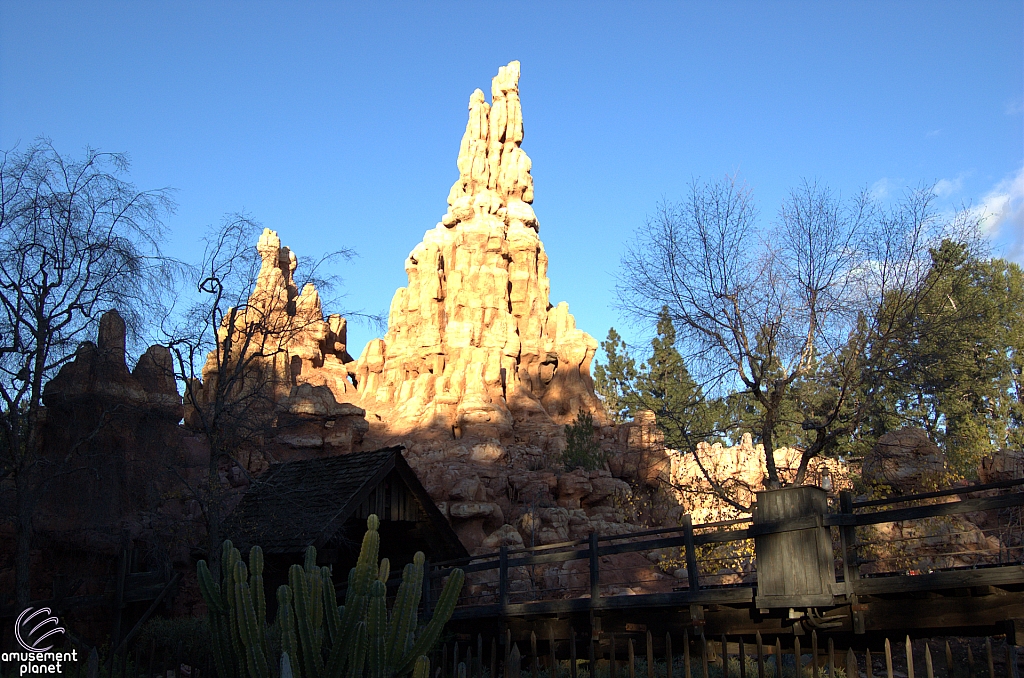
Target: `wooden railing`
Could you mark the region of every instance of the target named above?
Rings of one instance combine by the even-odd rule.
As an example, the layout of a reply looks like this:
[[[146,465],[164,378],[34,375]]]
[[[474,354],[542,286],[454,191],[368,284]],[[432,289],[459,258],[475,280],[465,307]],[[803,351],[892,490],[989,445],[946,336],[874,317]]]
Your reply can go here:
[[[722,587],[702,583],[709,573],[697,554],[697,547],[735,542],[802,530],[838,528],[839,542],[833,552],[835,563],[842,563],[838,579],[848,595],[855,593],[860,576],[856,528],[860,527],[1024,506],[1024,492],[1015,489],[1024,484],[1022,479],[960,487],[947,490],[868,501],[854,501],[850,493],[841,493],[838,513],[828,512],[796,518],[753,524],[750,518],[694,525],[687,514],[678,526],[614,535],[590,534],[588,538],[534,547],[514,549],[503,547],[498,551],[472,557],[428,564],[425,586],[427,611],[443,580],[454,568],[462,568],[470,582],[473,574],[491,572],[489,581],[498,583],[496,589],[476,595],[465,593],[459,606],[482,605],[497,606],[508,613],[514,604],[512,586],[515,569],[580,560],[588,561],[589,590],[577,588],[575,597],[591,609],[602,607],[602,556],[679,548],[685,562],[686,578],[674,591],[684,595]],[[543,592],[535,587],[531,599],[518,601],[526,603],[565,598],[565,590]],[[961,497],[960,501],[912,506],[897,506],[953,496]],[[973,494],[1008,489],[1017,490],[995,496],[968,497]],[[756,586],[756,555],[753,571],[745,572],[748,586]],[[867,587],[872,590],[886,587],[876,582]],[[942,585],[945,580],[941,576],[935,578],[936,585]],[[957,576],[947,574],[946,579],[953,582]]]

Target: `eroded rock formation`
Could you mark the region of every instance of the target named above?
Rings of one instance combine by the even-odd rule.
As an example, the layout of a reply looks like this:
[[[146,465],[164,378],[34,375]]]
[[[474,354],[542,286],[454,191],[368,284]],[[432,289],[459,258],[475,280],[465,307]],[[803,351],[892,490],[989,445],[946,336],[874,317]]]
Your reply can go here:
[[[566,303],[550,304],[547,259],[539,234],[539,223],[533,209],[533,183],[530,159],[522,149],[523,127],[518,88],[519,62],[513,61],[492,80],[490,105],[479,88],[470,96],[468,121],[457,160],[459,175],[448,196],[448,212],[412,251],[405,264],[409,285],[396,291],[391,305],[387,335],[368,344],[355,367],[359,389],[367,408],[385,415],[392,433],[431,428],[493,438],[528,437],[546,447],[560,440],[561,426],[583,407],[602,420],[605,415],[594,393],[589,367],[597,347],[596,339],[578,329]]]
[[[670,482],[685,512],[690,513],[695,524],[737,518],[742,514],[738,509],[722,499],[708,480],[708,474],[730,498],[745,506],[750,506],[755,499],[754,493],[765,488],[767,472],[763,445],[753,445],[751,434],[745,433],[738,445],[727,447],[719,443],[698,442],[695,452],[670,451]],[[818,457],[809,462],[806,483],[826,487],[835,492],[852,487],[848,464],[832,459]],[[773,450],[776,466],[782,482],[792,482],[797,473],[802,450],[784,447]]]
[[[324,316],[318,291],[313,284],[306,284],[300,293],[293,278],[298,258],[289,248],[282,245],[276,232],[265,228],[256,246],[262,263],[246,307],[233,316],[229,311],[217,337],[223,348],[230,331],[232,351],[210,353],[202,370],[202,380],[188,385],[200,409],[210,406],[217,397],[244,405],[244,413],[250,420],[241,424],[252,429],[263,423],[262,441],[268,446],[268,457],[279,461],[290,459],[303,451],[336,454],[357,450],[368,428],[364,410],[348,401],[357,396],[349,370],[354,364],[346,348],[347,322],[339,315]],[[204,425],[195,407],[187,407],[186,424],[197,429]],[[234,375],[233,365],[240,360],[248,361],[243,377]],[[218,379],[233,378],[235,382],[217,395]],[[191,405],[191,397],[186,397],[186,405]]]

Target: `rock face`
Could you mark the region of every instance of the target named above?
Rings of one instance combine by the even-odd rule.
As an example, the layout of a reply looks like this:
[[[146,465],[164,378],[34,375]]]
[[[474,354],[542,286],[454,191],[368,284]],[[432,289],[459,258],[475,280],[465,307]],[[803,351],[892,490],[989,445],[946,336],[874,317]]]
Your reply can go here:
[[[730,447],[702,442],[697,444],[696,453],[669,452],[671,463],[670,479],[682,506],[696,524],[736,518],[740,513],[716,495],[701,469],[700,465],[738,502],[749,507],[755,498],[754,493],[764,488],[767,475],[763,445],[753,445],[751,434],[745,433],[739,444]],[[820,486],[826,484],[833,492],[850,486],[849,468],[840,461],[818,457],[809,462],[806,483]],[[792,482],[799,466],[801,451],[794,448],[777,448],[774,452],[775,462],[781,478],[784,482]]]
[[[324,316],[319,295],[314,285],[308,284],[299,292],[293,277],[298,258],[289,248],[282,246],[276,231],[265,229],[257,245],[261,266],[246,308],[239,312],[231,329],[226,323],[218,331],[218,339],[223,346],[229,332],[234,331],[232,346],[248,346],[246,357],[251,363],[246,377],[232,386],[237,402],[244,402],[252,417],[263,416],[267,422],[266,441],[275,460],[287,460],[301,455],[301,451],[331,454],[357,450],[368,427],[362,409],[346,401],[356,395],[349,368],[355,365],[346,349],[346,320],[338,315]],[[201,409],[211,403],[224,365],[218,364],[218,352],[211,352],[202,370],[202,381],[191,383],[189,387]],[[194,428],[201,426],[198,413],[187,407],[186,424]],[[243,357],[236,352],[221,361],[229,364]]]
[[[534,191],[530,159],[522,149],[523,126],[518,87],[520,63],[513,61],[492,80],[490,106],[479,88],[470,96],[468,121],[457,160],[459,175],[448,196],[448,212],[406,259],[408,286],[397,290],[392,301],[387,335],[368,344],[356,366],[358,388],[368,409],[385,412],[392,433],[430,428],[494,438],[509,438],[513,432],[560,437],[560,425],[584,408],[603,420],[604,412],[594,393],[589,367],[597,347],[596,339],[577,329],[565,302],[553,307],[549,301],[548,260],[538,234],[540,225],[531,205]]]
[[[899,494],[910,494],[937,490],[944,479],[947,471],[945,455],[928,437],[924,430],[917,428],[905,428],[882,435],[863,461],[862,480],[870,486],[884,486]]]
[[[183,415],[182,401],[175,382],[171,354],[165,346],[152,346],[140,358],[133,373],[128,370],[125,359],[126,341],[126,324],[116,310],[105,312],[101,318],[96,343],[86,341],[80,345],[73,360],[63,366],[56,376],[45,385],[43,396],[44,404],[51,409],[57,411],[86,406],[108,406],[116,402],[123,410],[131,408],[136,415],[155,418],[174,425]]]
[[[986,483],[997,482],[1024,477],[1024,450],[999,449],[981,459],[978,471],[979,482]]]

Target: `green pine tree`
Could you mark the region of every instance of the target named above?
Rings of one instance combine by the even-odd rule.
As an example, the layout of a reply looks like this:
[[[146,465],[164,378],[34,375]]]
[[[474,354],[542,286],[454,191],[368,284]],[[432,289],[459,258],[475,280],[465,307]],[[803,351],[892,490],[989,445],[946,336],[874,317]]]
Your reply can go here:
[[[607,360],[606,364],[596,363],[594,373],[596,391],[602,398],[610,416],[619,423],[629,420],[635,412],[632,401],[637,373],[635,361],[629,356],[628,348],[614,328],[609,328],[608,337],[601,345]]]
[[[721,404],[709,401],[703,390],[691,376],[683,358],[676,347],[676,331],[667,308],[663,308],[657,325],[657,333],[651,343],[652,353],[638,368],[621,338],[612,327],[606,341],[601,343],[607,358],[607,364],[598,364],[595,369],[595,386],[613,417],[620,421],[630,420],[640,410],[654,411],[659,426],[665,434],[666,445],[678,449],[692,449],[698,441],[714,438],[718,428],[717,420],[724,408]]]
[[[927,287],[921,303],[907,314],[895,320],[896,327],[886,341],[872,345],[869,362],[872,374],[867,392],[873,407],[861,431],[866,438],[876,438],[886,431],[909,425],[924,428],[944,449],[953,469],[969,477],[975,473],[980,457],[999,447],[1019,447],[1022,443],[1022,367],[1024,363],[1024,274],[1018,265],[998,259],[982,260],[971,256],[964,246],[947,240],[932,253],[932,265],[922,284]]]

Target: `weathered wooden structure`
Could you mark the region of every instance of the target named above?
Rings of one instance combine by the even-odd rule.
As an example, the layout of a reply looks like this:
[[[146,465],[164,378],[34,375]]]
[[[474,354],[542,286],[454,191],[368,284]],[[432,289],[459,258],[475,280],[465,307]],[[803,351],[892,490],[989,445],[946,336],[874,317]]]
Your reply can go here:
[[[448,522],[440,512],[402,456],[400,446],[380,450],[274,464],[257,478],[225,522],[225,534],[242,550],[258,543],[266,554],[270,579],[293,562],[299,562],[309,545],[317,549],[319,563],[334,565],[342,580],[356,561],[368,514],[380,516],[381,557],[389,557],[393,563],[410,562],[416,551],[422,551],[431,559],[467,558],[468,554]]]
[[[1024,504],[1023,479],[888,499],[856,502],[846,493],[830,506],[824,491],[811,486],[759,492],[753,518],[694,526],[686,519],[677,527],[615,536],[592,536],[587,540],[495,553],[431,566],[428,580],[438,587],[451,567],[462,567],[471,581],[485,582],[465,594],[452,619],[455,633],[490,631],[502,638],[505,629],[521,641],[534,633],[542,639],[567,640],[573,627],[606,651],[610,633],[628,634],[630,629],[647,628],[657,633],[740,634],[751,638],[755,633],[799,636],[815,630],[867,639],[886,633],[983,635],[1005,633],[1016,643],[1024,643],[1024,543],[972,566],[917,569],[912,564],[862,575],[865,544],[858,542],[858,528],[894,523],[903,524],[988,511],[1018,511]],[[672,592],[608,595],[600,575],[606,555],[674,548],[684,550],[688,576]],[[755,554],[741,582],[726,585],[709,583],[709,564],[697,556],[700,547],[753,541]],[[585,586],[545,588],[513,585],[530,567],[577,561],[588,562],[589,581]]]
[[[818,487],[805,486],[758,492],[752,518],[753,524],[761,533],[754,538],[758,567],[758,581],[756,601],[757,608],[814,607],[831,605],[836,594],[842,592],[837,589],[831,539],[827,528],[818,520],[814,526],[786,531],[768,532],[773,527],[782,527],[790,521],[827,515],[828,509],[826,492]]]

